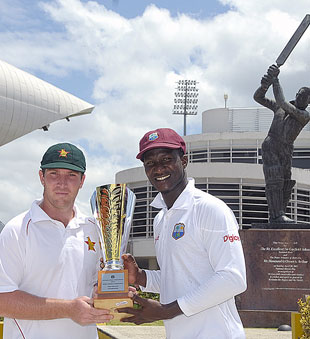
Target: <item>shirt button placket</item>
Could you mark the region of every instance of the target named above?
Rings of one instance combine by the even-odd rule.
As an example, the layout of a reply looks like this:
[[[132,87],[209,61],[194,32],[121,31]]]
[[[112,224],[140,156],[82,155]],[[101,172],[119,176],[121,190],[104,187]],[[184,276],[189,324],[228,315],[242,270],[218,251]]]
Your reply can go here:
[[[173,211],[169,210],[165,213],[163,229],[164,229],[164,241],[165,239],[164,243],[167,244],[167,238],[171,232],[170,231],[170,221],[172,212]]]

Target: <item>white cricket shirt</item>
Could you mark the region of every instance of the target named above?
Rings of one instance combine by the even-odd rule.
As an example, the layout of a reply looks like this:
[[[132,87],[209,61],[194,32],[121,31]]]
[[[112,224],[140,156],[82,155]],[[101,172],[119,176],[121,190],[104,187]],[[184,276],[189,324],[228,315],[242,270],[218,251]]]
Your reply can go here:
[[[154,219],[154,237],[157,259],[161,271],[146,271],[147,277],[147,287],[143,290],[160,293],[160,301],[164,304],[170,303],[176,300],[184,314],[165,321],[167,339],[241,339],[245,338],[244,330],[235,305],[234,296],[246,290],[246,276],[243,252],[238,232],[238,225],[232,212],[224,202],[194,187],[194,180],[190,179],[188,184],[169,211],[159,193],[151,205],[162,209]]]
[[[51,219],[39,206],[40,201],[34,201],[30,210],[12,219],[4,228],[0,235],[0,292],[11,292],[17,290],[24,291],[40,297],[64,299],[72,299],[82,296],[91,296],[93,287],[97,280],[97,272],[99,268],[101,254],[98,231],[93,219],[84,217],[75,207],[75,216],[65,228],[61,222]],[[90,326],[81,326],[69,319],[41,320],[24,320],[5,318],[4,323],[4,339],[64,339],[69,337],[76,339],[90,339],[97,338],[97,332],[96,325]]]

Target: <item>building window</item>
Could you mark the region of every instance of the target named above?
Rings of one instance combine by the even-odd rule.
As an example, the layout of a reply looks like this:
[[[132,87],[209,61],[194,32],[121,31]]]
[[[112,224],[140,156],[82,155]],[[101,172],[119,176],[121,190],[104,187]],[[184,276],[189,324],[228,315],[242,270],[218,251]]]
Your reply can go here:
[[[211,149],[210,154],[211,152],[211,162],[231,162],[231,156],[230,149]]]
[[[207,150],[200,150],[198,151],[192,151],[191,153],[191,157],[190,162],[196,163],[199,162],[207,162],[208,160],[208,154]]]
[[[257,163],[257,150],[255,149],[233,149],[232,152],[232,162],[235,163]]]
[[[189,158],[189,162],[195,163],[200,162],[215,162],[246,163],[255,163],[262,164],[262,159],[261,140],[256,140],[257,147],[251,147],[243,148],[232,143],[236,143],[236,140],[228,140],[226,141],[232,145],[230,148],[216,147],[213,146],[209,148],[195,149],[188,149]],[[308,169],[310,168],[310,148],[299,147],[295,147],[292,161],[293,167]]]

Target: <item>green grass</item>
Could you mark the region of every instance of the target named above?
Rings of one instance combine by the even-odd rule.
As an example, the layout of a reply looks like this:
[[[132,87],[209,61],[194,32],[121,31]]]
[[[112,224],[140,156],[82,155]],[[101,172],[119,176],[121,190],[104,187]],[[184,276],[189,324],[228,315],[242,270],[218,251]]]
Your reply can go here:
[[[106,323],[106,325],[119,326],[163,326],[164,324],[162,320],[157,321],[150,323],[148,323],[140,325],[136,325],[132,323],[120,322],[122,321],[115,320],[110,321],[112,322]]]
[[[162,320],[157,321],[140,325],[136,325],[132,323],[127,323],[116,320],[112,320],[111,322],[107,323],[107,325],[118,326],[164,326],[164,324]],[[155,293],[147,292],[143,292],[139,291],[139,296],[140,296],[147,299],[151,299],[159,301],[159,294]],[[134,303],[134,308],[139,308],[139,305],[135,304]]]

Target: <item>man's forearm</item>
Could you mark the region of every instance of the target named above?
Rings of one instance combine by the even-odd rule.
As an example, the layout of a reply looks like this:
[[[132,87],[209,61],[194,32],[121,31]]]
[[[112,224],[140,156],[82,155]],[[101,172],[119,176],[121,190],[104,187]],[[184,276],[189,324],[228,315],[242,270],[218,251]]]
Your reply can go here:
[[[30,320],[45,320],[61,318],[70,318],[70,310],[74,304],[72,300],[55,299],[45,298],[38,297],[22,291],[13,291],[15,292],[0,293],[0,316],[11,318],[25,319]]]
[[[147,278],[146,275],[145,271],[142,269],[140,269],[137,275],[137,277],[136,284],[141,286],[146,287]]]
[[[162,318],[160,319],[164,320],[171,319],[183,313],[177,301],[175,301],[169,304],[163,305],[163,311]]]

